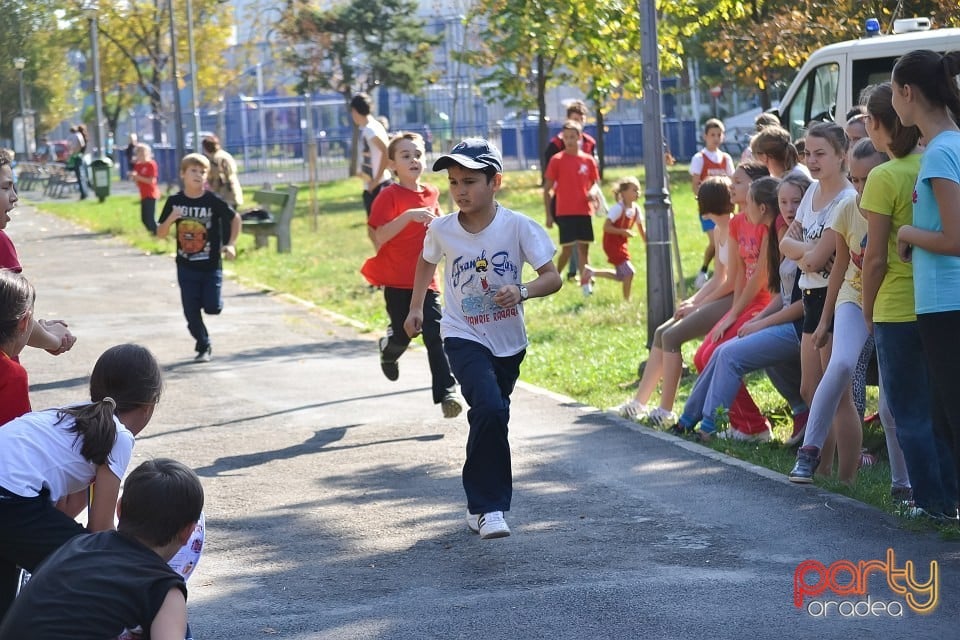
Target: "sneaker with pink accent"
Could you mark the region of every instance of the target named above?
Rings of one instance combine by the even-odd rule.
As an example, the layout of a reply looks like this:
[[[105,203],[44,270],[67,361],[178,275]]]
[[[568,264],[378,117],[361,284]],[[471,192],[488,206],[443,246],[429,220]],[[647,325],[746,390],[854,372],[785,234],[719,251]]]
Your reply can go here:
[[[806,425],[809,415],[809,411],[804,411],[795,415],[793,419],[793,427],[791,436],[786,440],[785,444],[792,447],[802,442],[805,434]]]

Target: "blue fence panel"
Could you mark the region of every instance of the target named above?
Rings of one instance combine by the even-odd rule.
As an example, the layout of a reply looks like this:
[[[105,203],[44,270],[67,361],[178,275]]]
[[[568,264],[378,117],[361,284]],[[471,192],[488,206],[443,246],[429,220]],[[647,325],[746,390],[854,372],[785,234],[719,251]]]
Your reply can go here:
[[[608,166],[643,163],[643,122],[614,122],[605,124],[605,132],[603,137],[604,159]],[[534,164],[539,165],[543,151],[540,147],[538,135],[538,122],[528,122],[520,126],[512,125],[504,126],[501,132],[501,150],[505,159],[519,161],[521,150],[517,142],[522,140],[523,158],[528,166]],[[688,161],[697,152],[696,123],[691,120],[680,120],[672,119],[663,121],[664,131],[664,141],[667,148],[679,161]],[[548,127],[550,139],[561,130],[561,125],[552,123]],[[585,131],[596,138],[597,134],[596,126],[586,126]]]

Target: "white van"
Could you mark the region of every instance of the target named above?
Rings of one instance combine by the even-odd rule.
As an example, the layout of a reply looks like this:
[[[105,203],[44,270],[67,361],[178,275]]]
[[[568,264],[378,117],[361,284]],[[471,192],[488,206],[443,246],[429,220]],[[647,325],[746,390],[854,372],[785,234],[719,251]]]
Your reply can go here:
[[[897,58],[913,50],[926,49],[942,52],[960,49],[960,29],[922,30],[883,36],[867,37],[826,46],[814,52],[800,70],[785,94],[777,111],[783,125],[795,140],[802,137],[810,121],[842,121],[847,111],[859,101],[860,92],[867,86],[888,81]],[[929,21],[925,19],[898,20],[894,30],[929,28]]]

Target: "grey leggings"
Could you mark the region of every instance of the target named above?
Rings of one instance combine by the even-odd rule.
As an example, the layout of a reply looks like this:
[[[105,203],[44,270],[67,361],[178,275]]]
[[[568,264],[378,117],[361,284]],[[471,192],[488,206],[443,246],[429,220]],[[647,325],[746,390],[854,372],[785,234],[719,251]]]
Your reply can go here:
[[[688,341],[706,336],[716,323],[720,321],[732,306],[733,295],[732,293],[720,299],[709,303],[700,307],[690,314],[679,320],[671,318],[659,326],[654,333],[653,346],[659,348],[665,352],[678,352],[682,344]]]

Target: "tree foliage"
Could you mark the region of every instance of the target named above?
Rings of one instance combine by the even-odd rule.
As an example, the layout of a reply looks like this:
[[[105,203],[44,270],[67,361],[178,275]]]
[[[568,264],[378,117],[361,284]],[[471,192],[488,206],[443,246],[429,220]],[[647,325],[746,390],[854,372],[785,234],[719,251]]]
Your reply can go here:
[[[866,18],[878,18],[884,32],[888,32],[895,17],[931,16],[936,26],[956,26],[960,21],[960,5],[954,0],[922,0],[902,3],[900,14],[893,16],[899,3],[888,0],[841,0],[834,2],[819,0],[759,0],[747,1],[723,0],[704,14],[704,23],[717,27],[710,30],[710,37],[701,39],[706,55],[723,63],[726,72],[744,85],[756,87],[763,107],[771,107],[770,87],[775,83],[787,81],[813,51],[826,44],[862,37]]]
[[[427,34],[423,21],[415,17],[417,5],[413,0],[355,0],[326,9],[318,8],[308,0],[288,0],[277,30],[288,46],[284,53],[288,63],[297,70],[300,78],[298,91],[335,91],[348,99],[358,91],[371,91],[379,85],[397,88],[410,93],[417,93],[431,78],[428,72],[432,58],[432,48],[441,38]]]
[[[439,43],[441,37],[428,35],[423,21],[416,17],[417,3],[413,0],[351,0],[328,9],[318,8],[308,0],[288,0],[278,27],[278,32],[287,45],[284,54],[286,64],[299,71],[298,92],[333,91],[343,96],[347,104],[357,91],[371,92],[378,86],[393,87],[413,95],[434,79],[430,72],[433,46]],[[351,156],[350,174],[356,173],[356,153]],[[353,126],[353,147],[358,143],[358,129]]]
[[[186,3],[182,0],[129,0],[125,2],[100,2],[97,16],[104,109],[109,128],[114,129],[125,111],[144,100],[149,102],[153,115],[155,139],[159,140],[168,105],[164,103],[163,85],[171,80],[171,41],[169,29],[169,4],[173,5],[177,36],[178,88],[182,89],[190,83],[187,29]],[[220,0],[192,0],[193,18],[193,37],[197,67],[198,94],[201,100],[215,98],[222,89],[224,55],[229,46],[232,16],[225,12]],[[88,19],[83,10],[84,3],[73,0],[65,17],[73,26],[67,37],[75,48],[86,55],[90,50]]]
[[[7,53],[0,67],[0,137],[12,137],[12,119],[20,112],[19,73],[13,63],[14,58],[21,57],[26,61],[23,76],[26,107],[36,112],[36,128],[38,132],[46,131],[70,112],[67,87],[74,85],[77,75],[69,63],[68,45],[59,38],[56,11],[61,4],[55,0],[0,0],[0,39]]]

